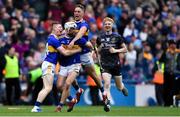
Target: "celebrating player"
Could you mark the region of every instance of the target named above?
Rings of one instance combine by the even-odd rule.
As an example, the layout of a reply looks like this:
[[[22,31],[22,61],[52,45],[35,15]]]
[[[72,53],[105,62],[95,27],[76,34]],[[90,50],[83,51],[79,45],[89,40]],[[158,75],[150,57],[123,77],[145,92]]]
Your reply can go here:
[[[80,55],[81,62],[87,73],[89,75],[93,78],[100,90],[102,93],[104,103],[105,102],[107,101],[107,96],[106,92],[105,92],[102,84],[101,81],[100,76],[99,78],[95,71],[94,64],[90,51],[90,49],[86,47],[87,48],[82,49],[81,56]],[[86,39],[88,42],[88,36],[89,26],[85,20],[83,18],[84,14],[84,10],[85,10],[84,6],[80,4],[76,5],[74,12],[74,15],[75,21],[77,25],[78,32],[74,38],[69,45],[71,47],[73,46],[76,41],[82,38]]]
[[[44,84],[43,88],[39,93],[37,99],[33,108],[31,111],[32,112],[41,112],[40,104],[42,103],[45,98],[49,93],[52,89],[54,76],[55,65],[56,65],[58,57],[58,52],[59,52],[64,55],[67,56],[77,53],[81,51],[81,48],[79,48],[72,50],[66,50],[61,44],[58,39],[61,34],[63,30],[61,24],[53,24],[52,31],[53,32],[49,35],[46,46],[46,57],[42,64],[42,70],[43,86]]]
[[[71,85],[75,79],[78,75],[80,68],[81,68],[80,53],[76,53],[76,54],[69,56],[60,56],[60,66],[61,64],[59,75],[60,73],[60,78],[58,79],[58,83],[64,84],[63,90],[62,93],[60,102],[56,109],[56,112],[60,112],[65,102],[67,97],[69,96],[70,88]],[[72,40],[76,33],[76,30],[77,26],[75,22],[67,22],[64,27],[65,27],[66,36],[65,37],[60,39],[60,41],[62,45],[64,48],[68,48],[68,45]],[[80,48],[80,45],[83,48],[85,46],[91,47],[92,46],[91,43],[86,40],[82,38],[81,39],[76,41],[72,48],[69,48],[73,50],[79,48]],[[72,111],[74,104],[78,102],[77,101],[74,97],[69,105],[69,107],[68,112]]]
[[[128,96],[128,91],[124,85],[122,81],[122,76],[120,72],[121,65],[120,64],[119,57],[119,53],[126,53],[127,51],[127,49],[122,37],[119,34],[112,32],[112,28],[114,23],[113,19],[106,17],[103,21],[103,25],[104,33],[101,34],[97,39],[97,44],[100,55],[100,59],[103,71],[102,75],[104,82],[105,91],[107,92],[108,100],[110,97],[110,93],[111,77],[114,76],[114,81],[115,79],[116,86],[119,91],[122,91],[125,96]],[[104,106],[105,111],[110,111],[110,101],[107,102],[109,103]]]

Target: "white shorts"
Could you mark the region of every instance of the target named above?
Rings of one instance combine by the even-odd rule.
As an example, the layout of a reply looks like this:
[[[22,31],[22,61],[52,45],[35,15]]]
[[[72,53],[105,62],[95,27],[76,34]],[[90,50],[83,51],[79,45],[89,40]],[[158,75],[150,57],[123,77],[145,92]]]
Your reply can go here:
[[[64,67],[65,66],[60,66],[60,70],[59,75],[65,77],[67,77],[70,72],[74,71],[78,73],[79,73],[81,66],[81,64],[79,63],[71,65]]]
[[[55,65],[54,64],[46,61],[45,60],[42,64],[41,69],[42,67],[42,76],[43,76],[47,74],[53,75],[54,77]]]
[[[94,61],[93,60],[92,55],[89,51],[89,53],[87,53],[80,55],[80,58],[82,65],[86,66],[87,65],[94,65]]]

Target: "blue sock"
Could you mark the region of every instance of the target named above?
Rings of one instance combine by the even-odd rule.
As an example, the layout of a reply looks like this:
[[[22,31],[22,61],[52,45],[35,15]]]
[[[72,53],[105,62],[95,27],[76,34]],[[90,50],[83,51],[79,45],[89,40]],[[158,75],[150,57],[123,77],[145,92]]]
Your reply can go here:
[[[64,104],[59,102],[58,106],[63,107]]]
[[[76,86],[72,86],[74,87],[76,91],[80,88],[78,85],[74,85]]]
[[[104,91],[104,88],[102,87],[101,86],[100,90],[103,94]]]
[[[68,100],[70,101],[74,98],[72,96],[68,96]]]
[[[39,106],[38,107],[42,104],[40,102],[36,101],[35,104],[35,106]]]

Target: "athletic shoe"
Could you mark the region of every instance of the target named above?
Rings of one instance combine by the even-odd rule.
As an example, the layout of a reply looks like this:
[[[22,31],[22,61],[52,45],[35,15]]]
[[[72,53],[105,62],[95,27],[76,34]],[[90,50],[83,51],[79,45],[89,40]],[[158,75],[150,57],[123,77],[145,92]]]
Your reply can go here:
[[[55,112],[61,112],[62,107],[61,106],[57,106],[55,110]]]
[[[72,111],[74,107],[77,102],[77,99],[75,98],[73,98],[72,101],[71,100],[68,104],[67,102],[68,107],[67,112],[71,112]]]
[[[107,100],[107,101],[104,106],[104,111],[109,112],[110,110],[110,106],[111,108],[110,104],[110,100]]]
[[[125,86],[122,90],[122,92],[124,96],[128,96],[128,90]]]
[[[42,112],[41,108],[37,106],[34,106],[32,110],[30,111],[33,112]]]
[[[79,90],[76,94],[77,104],[80,100],[80,98],[84,91],[84,89],[80,88],[80,92]]]

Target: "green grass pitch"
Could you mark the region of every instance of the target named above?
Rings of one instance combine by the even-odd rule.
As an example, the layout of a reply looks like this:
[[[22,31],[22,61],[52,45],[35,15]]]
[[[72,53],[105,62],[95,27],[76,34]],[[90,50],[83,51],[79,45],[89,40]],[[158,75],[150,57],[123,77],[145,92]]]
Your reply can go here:
[[[112,106],[111,111],[109,112],[104,112],[103,107],[101,106],[76,106],[72,112],[66,112],[67,108],[68,107],[64,107],[61,112],[58,113],[54,112],[55,108],[55,106],[42,106],[43,112],[39,113],[31,113],[32,106],[0,106],[0,116],[180,116],[180,108],[161,107],[122,107]]]

